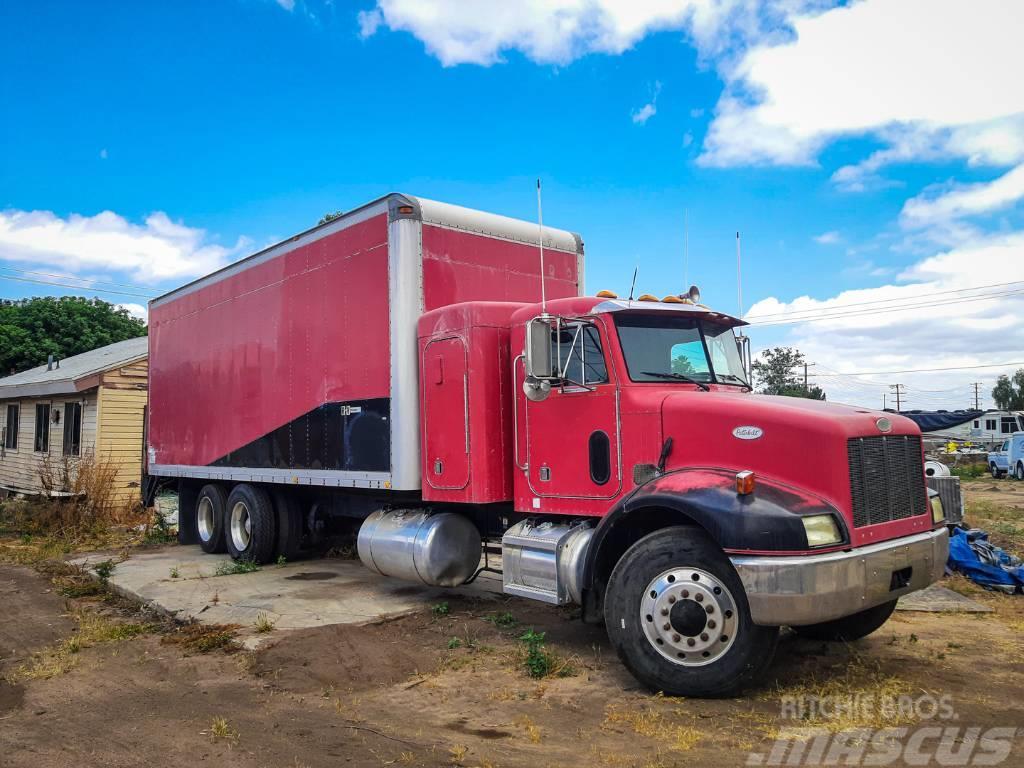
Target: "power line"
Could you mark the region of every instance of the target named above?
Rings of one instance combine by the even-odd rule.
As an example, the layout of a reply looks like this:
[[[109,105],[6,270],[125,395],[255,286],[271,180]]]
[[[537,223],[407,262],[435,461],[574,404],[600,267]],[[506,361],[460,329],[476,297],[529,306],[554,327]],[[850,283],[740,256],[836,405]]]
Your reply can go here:
[[[49,281],[11,275],[0,274],[0,279],[3,279],[36,284],[62,287],[74,290],[83,291],[92,291],[96,293],[113,294],[148,299],[152,298],[150,295],[124,291],[109,289],[104,289],[87,286],[54,281]]]
[[[899,301],[904,301],[922,299],[954,293],[959,293],[994,288],[1000,288],[1015,285],[1024,285],[1024,281],[1011,281],[1009,282],[990,284],[966,288],[961,288],[925,293],[909,296],[894,297],[887,299],[879,299],[861,302],[854,302],[833,307],[815,308],[782,312],[770,313],[757,316],[760,318],[787,317],[797,314],[806,314],[815,312],[844,309],[879,304],[884,304]]]
[[[971,370],[984,368],[1003,367],[1007,367],[1019,365],[1024,365],[1024,361],[1011,361],[1001,363],[978,365],[935,368],[910,369],[902,370],[834,373],[828,375],[841,376],[856,376],[897,374],[908,373],[931,372]]]
[[[24,269],[5,265],[0,267],[0,271],[13,272],[25,275],[57,279],[60,280],[72,280],[87,283],[91,285],[103,285],[121,288],[126,288],[144,291],[149,291],[150,287],[104,280],[97,280],[90,278],[82,278],[67,274],[58,274]]]
[[[935,301],[891,307],[884,307],[848,312],[838,312],[803,318],[771,320],[762,322],[756,319],[749,321],[750,325],[757,326],[769,326],[835,319],[864,315],[875,314],[881,311],[890,312],[902,311],[940,306],[946,306],[973,301],[979,301],[1015,295],[1024,294],[1024,289],[963,298]]]

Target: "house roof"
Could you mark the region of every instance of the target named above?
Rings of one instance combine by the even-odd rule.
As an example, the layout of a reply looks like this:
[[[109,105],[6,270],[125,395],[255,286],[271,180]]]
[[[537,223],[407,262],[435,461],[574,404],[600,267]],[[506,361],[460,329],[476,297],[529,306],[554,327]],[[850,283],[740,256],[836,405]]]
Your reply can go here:
[[[148,351],[148,337],[138,337],[109,345],[58,361],[49,370],[46,364],[0,379],[0,400],[25,397],[37,397],[60,394],[70,394],[94,387],[99,383],[90,379],[96,375],[146,358]]]

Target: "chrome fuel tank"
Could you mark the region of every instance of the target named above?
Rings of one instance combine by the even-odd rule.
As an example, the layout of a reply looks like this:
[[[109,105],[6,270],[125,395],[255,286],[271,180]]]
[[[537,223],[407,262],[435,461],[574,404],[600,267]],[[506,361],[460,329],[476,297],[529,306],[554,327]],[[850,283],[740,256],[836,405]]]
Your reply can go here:
[[[357,546],[360,559],[367,568],[382,575],[418,582],[433,586],[457,586],[466,582],[476,572],[481,556],[481,537],[475,525],[463,516],[448,512],[434,513],[417,509],[379,511],[366,518],[359,530]]]

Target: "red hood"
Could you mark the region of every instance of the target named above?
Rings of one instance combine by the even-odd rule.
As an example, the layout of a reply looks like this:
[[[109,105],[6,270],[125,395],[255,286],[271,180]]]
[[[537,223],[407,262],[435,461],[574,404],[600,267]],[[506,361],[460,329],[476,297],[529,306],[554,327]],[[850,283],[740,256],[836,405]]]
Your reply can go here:
[[[672,393],[662,401],[662,435],[673,438],[673,448],[667,465],[668,469],[698,466],[754,471],[758,474],[816,493],[848,516],[852,516],[847,442],[850,437],[890,435],[920,435],[916,424],[907,418],[872,410],[800,398],[759,395],[735,392],[702,392],[697,390]],[[883,433],[876,423],[884,417],[892,424],[891,432]]]

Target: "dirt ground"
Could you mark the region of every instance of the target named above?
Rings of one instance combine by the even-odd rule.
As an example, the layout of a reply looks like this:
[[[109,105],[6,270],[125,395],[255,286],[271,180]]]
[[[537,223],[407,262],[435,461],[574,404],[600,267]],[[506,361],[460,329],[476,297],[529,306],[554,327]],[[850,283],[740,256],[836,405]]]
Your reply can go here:
[[[713,701],[664,698],[640,688],[609,650],[602,628],[582,625],[573,612],[512,599],[497,602],[454,599],[419,614],[365,627],[337,626],[291,632],[268,631],[269,644],[258,653],[222,645],[230,633],[184,644],[182,630],[57,570],[0,563],[0,765],[7,767],[216,765],[285,768],[349,765],[496,766],[741,766],[769,752],[776,738],[796,726],[838,731],[929,724],[928,707],[898,713],[870,706],[832,718],[810,713],[794,722],[785,704],[800,696],[896,698],[947,701],[957,719],[937,721],[941,727],[1020,728],[1004,766],[1024,766],[1024,598],[987,593],[960,578],[945,582],[996,609],[986,614],[897,613],[878,633],[852,644],[822,644],[784,634],[769,680],[740,698]],[[1007,526],[994,540],[1009,547],[1024,524],[1024,484],[983,479],[967,485],[970,524]],[[536,680],[526,673],[524,632],[543,632],[548,676]]]

